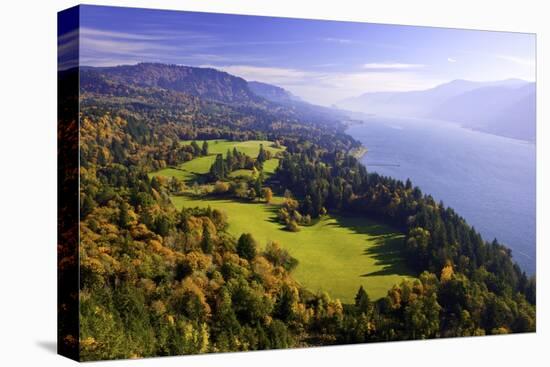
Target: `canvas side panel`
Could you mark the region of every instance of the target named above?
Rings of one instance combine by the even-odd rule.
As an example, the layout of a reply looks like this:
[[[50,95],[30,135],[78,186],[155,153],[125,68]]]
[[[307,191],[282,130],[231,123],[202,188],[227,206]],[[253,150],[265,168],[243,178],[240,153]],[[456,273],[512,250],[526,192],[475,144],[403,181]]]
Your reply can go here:
[[[58,193],[58,353],[74,360],[79,360],[79,258],[78,254],[79,232],[79,83],[79,7],[74,7],[58,13]]]

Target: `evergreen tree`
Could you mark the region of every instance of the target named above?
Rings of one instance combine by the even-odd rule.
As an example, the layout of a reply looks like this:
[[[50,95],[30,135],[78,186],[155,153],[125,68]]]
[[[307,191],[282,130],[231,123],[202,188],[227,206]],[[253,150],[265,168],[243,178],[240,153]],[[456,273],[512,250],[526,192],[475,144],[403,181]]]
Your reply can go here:
[[[96,206],[97,205],[90,195],[84,195],[84,200],[83,198],[80,210],[80,215],[81,219],[85,218],[88,214],[92,212],[92,211]]]
[[[260,171],[263,170],[263,165],[264,163],[267,159],[267,154],[264,148],[263,149],[263,144],[260,144],[259,153],[256,159],[255,164],[255,165]]]
[[[256,256],[257,250],[257,244],[255,240],[250,233],[244,233],[239,237],[237,245],[237,252],[239,256],[248,260],[252,260]]]
[[[278,296],[277,301],[275,305],[275,315],[280,319],[286,322],[291,321],[294,316],[294,309],[296,302],[296,296],[292,290],[288,285],[284,284]]]
[[[234,166],[235,164],[233,155],[229,149],[228,148],[226,155],[226,165],[229,171],[233,171],[234,170]]]
[[[193,155],[195,156],[199,156],[201,153],[201,149],[197,143],[196,141],[192,141],[191,144],[191,146],[193,150]]]
[[[225,178],[226,176],[226,169],[224,160],[222,154],[217,154],[214,162],[210,169],[210,174],[213,180],[220,180]]]
[[[207,254],[211,254],[213,249],[213,242],[212,235],[208,226],[207,223],[204,223],[203,228],[203,234],[201,244],[201,248],[203,252]]]
[[[259,177],[255,180],[254,185],[254,189],[256,198],[257,197],[261,197],[262,195],[262,181],[260,177]]]
[[[122,202],[120,206],[119,214],[119,218],[118,223],[119,221],[119,226],[125,229],[128,228],[131,219],[128,212],[129,206],[126,202]]]
[[[260,144],[259,151],[259,153],[256,160],[263,164],[267,159],[267,154],[263,146],[263,144]]]
[[[158,192],[160,191],[161,187],[161,185],[159,179],[158,180],[157,176],[153,176],[153,178],[151,180],[151,188],[152,188]]]
[[[368,313],[371,305],[370,299],[367,293],[361,285],[355,297],[355,305],[357,309],[360,313]]]

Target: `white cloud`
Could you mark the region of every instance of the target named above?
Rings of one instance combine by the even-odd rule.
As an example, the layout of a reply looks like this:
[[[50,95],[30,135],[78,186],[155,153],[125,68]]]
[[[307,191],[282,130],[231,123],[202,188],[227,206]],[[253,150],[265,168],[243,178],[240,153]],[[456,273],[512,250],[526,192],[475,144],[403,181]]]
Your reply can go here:
[[[497,58],[504,60],[523,66],[530,67],[534,67],[535,65],[535,60],[533,59],[524,58],[512,56],[504,55],[496,55]]]
[[[98,28],[80,27],[80,35],[84,37],[89,37],[107,39],[132,40],[143,41],[160,41],[182,39],[180,40],[199,39],[213,39],[210,35],[198,32],[183,30],[171,30],[167,31],[157,30],[151,30],[146,33],[148,34],[138,33],[133,33],[96,29]]]
[[[267,62],[267,59],[240,53],[230,54],[216,54],[208,50],[215,47],[231,47],[245,43],[230,44],[207,34],[190,31],[152,31],[147,34],[119,32],[92,28],[82,27],[79,34],[82,65],[97,66],[114,66],[123,63],[128,64],[147,61],[172,63],[176,64],[197,65],[203,63]],[[251,44],[263,44],[259,41]],[[278,41],[270,41],[266,43],[274,43]],[[74,37],[77,42],[79,37]]]
[[[201,65],[201,67],[209,67],[225,71],[229,73],[243,78],[250,81],[258,81],[280,85],[286,85],[300,83],[317,78],[322,74],[318,73],[288,68],[269,67],[265,67],[246,65],[229,65],[225,66]]]
[[[449,57],[448,56],[447,61],[451,63],[456,63],[457,60],[453,58]]]
[[[442,80],[429,79],[418,73],[411,71],[405,71],[398,73],[390,73],[383,71],[339,72],[326,72],[308,71],[289,68],[265,67],[246,65],[230,65],[224,66],[202,65],[202,67],[210,67],[222,70],[250,81],[258,81],[276,85],[286,89],[308,101],[323,105],[330,105],[345,98],[354,97],[367,92],[392,91],[405,91],[427,89],[442,83]]]
[[[346,73],[335,73],[327,74],[324,78],[320,78],[318,86],[319,88],[315,96],[316,100],[323,104],[330,104],[342,99],[356,96],[368,92],[401,91],[421,90],[430,88],[442,83],[444,81],[427,78],[419,73],[406,71],[399,73],[389,73],[381,71],[376,72],[370,71],[368,72]]]
[[[127,55],[131,54],[143,56],[144,54],[147,56],[153,52],[174,50],[174,47],[155,44],[147,42],[129,42],[111,39],[81,38],[81,49],[91,53],[96,52],[106,53],[120,55],[122,54]]]
[[[361,66],[365,69],[369,69],[390,70],[394,70],[413,69],[425,67],[424,66],[423,64],[396,63],[366,63]]]
[[[123,64],[131,64],[142,61],[160,61],[162,56],[174,53],[178,50],[175,46],[170,46],[161,42],[163,36],[155,36],[143,35],[135,33],[128,33],[81,27],[79,35],[79,41],[81,65],[100,66],[111,66]]]
[[[156,36],[144,35],[138,34],[103,30],[90,28],[86,27],[80,27],[80,33],[81,37],[92,38],[104,38],[115,39],[138,40],[158,40],[163,39]]]
[[[356,42],[354,41],[349,39],[335,38],[327,37],[329,38],[323,38],[322,41],[334,43],[345,44],[351,44]]]
[[[374,91],[402,91],[428,88],[435,85],[434,81],[426,79],[425,75],[416,71],[425,65],[419,64],[388,62],[364,64],[360,71],[351,72],[337,72],[330,69],[333,64],[318,65],[317,69],[306,70],[295,68],[257,66],[257,61],[264,65],[270,60],[255,60],[253,55],[238,54],[234,55],[209,52],[210,47],[223,45],[229,48],[227,44],[213,38],[204,39],[199,42],[184,42],[187,38],[200,37],[200,34],[166,33],[139,34],[88,28],[82,28],[80,33],[81,65],[102,66],[110,66],[148,61],[157,61],[216,68],[250,81],[254,80],[280,86],[311,102],[325,105],[329,105],[342,99]],[[345,44],[356,42],[348,39],[328,38],[323,41]],[[162,42],[166,39],[177,40],[183,42]]]
[[[190,58],[214,61],[215,56],[204,52],[204,50],[219,42],[210,35],[191,31],[152,31],[147,34],[122,32],[82,27],[79,34],[79,44],[81,52],[81,65],[100,66],[114,66],[122,63],[127,64],[146,61],[159,61],[177,63]]]

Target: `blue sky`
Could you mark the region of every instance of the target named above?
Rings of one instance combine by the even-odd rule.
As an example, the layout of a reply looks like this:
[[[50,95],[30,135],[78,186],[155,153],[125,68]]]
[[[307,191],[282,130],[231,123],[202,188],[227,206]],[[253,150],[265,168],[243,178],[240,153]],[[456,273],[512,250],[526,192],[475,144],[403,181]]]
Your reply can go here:
[[[399,91],[425,89],[454,79],[464,79],[481,81],[519,78],[533,81],[535,77],[535,36],[531,34],[463,30],[438,28],[280,18],[106,7],[82,6],[80,20],[80,65],[108,66],[141,62],[158,62],[217,68],[250,80],[256,80],[278,85],[311,102],[328,105],[344,98],[375,91]]]

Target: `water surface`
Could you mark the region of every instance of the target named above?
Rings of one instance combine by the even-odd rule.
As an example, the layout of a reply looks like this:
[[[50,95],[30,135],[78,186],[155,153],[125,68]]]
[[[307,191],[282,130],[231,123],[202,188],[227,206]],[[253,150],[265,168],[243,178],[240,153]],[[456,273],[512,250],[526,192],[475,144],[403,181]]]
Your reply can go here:
[[[426,193],[431,194],[437,201],[441,200],[448,206],[453,208],[481,233],[486,240],[497,239],[511,248],[515,259],[526,272],[534,274],[536,263],[535,259],[536,242],[535,238],[536,192],[536,144],[466,129],[454,124],[440,121],[413,119],[372,117],[364,120],[363,124],[353,125],[346,131],[368,148],[368,152],[362,159],[368,170],[403,180],[409,178]]]

